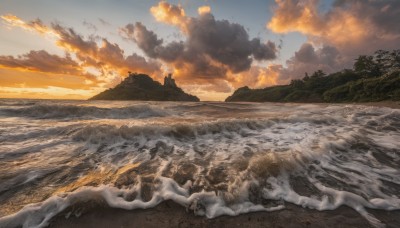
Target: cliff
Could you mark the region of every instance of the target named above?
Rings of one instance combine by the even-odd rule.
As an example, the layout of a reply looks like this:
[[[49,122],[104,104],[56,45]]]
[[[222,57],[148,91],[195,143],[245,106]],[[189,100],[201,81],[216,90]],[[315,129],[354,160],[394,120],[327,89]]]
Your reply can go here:
[[[131,100],[154,101],[200,101],[197,97],[186,93],[180,88],[176,86],[175,82],[170,75],[164,79],[165,86],[154,80],[146,74],[130,74],[127,78],[115,87],[104,91],[89,99],[92,100]]]

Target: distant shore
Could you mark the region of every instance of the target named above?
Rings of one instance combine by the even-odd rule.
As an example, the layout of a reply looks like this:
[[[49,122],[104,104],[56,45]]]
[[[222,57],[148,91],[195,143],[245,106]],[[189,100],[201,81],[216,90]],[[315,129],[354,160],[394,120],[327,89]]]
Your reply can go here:
[[[131,227],[153,227],[157,228],[166,227],[227,227],[333,227],[362,227],[364,228],[373,227],[366,219],[361,216],[353,209],[344,206],[332,211],[320,211],[307,209],[291,204],[286,204],[286,208],[282,210],[271,212],[259,212],[244,214],[235,217],[223,216],[212,219],[208,219],[204,217],[196,216],[191,212],[187,212],[185,208],[171,201],[167,201],[162,203],[154,208],[141,210],[134,210],[130,211],[106,207],[99,207],[84,213],[79,217],[72,216],[66,220],[65,215],[68,211],[66,211],[53,218],[49,226],[61,228],[72,227],[95,227],[99,228],[114,227],[124,228]],[[400,226],[400,210],[392,211],[368,210],[389,228]]]

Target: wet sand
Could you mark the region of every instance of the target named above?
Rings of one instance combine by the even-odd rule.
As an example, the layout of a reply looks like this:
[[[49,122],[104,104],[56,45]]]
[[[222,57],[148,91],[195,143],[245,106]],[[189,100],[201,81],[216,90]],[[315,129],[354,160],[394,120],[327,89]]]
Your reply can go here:
[[[154,208],[142,210],[135,210],[129,211],[101,206],[83,213],[79,218],[73,215],[66,219],[65,216],[69,212],[80,209],[68,209],[51,220],[49,227],[93,227],[102,228],[117,227],[121,228],[134,227],[153,227],[157,228],[166,227],[189,227],[193,228],[200,227],[301,227],[363,227],[361,228],[373,227],[353,209],[346,207],[341,207],[332,211],[320,211],[307,209],[291,204],[286,204],[286,208],[282,210],[273,212],[257,212],[239,215],[234,217],[224,216],[212,219],[208,219],[204,217],[195,216],[192,212],[188,211],[183,207],[171,201],[166,201]],[[369,212],[373,214],[390,228],[400,227],[400,211],[390,211],[370,210]]]

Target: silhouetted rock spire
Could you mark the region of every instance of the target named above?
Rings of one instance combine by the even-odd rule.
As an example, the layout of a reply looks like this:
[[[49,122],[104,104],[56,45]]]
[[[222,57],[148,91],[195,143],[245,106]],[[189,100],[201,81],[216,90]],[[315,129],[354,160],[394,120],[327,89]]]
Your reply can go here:
[[[164,81],[164,85],[165,87],[169,87],[176,88],[177,86],[174,79],[172,78],[172,74],[170,73],[167,75],[169,76],[165,76]]]
[[[172,74],[170,74],[164,78],[164,85],[154,80],[149,76],[145,74],[134,73],[128,72],[128,77],[125,78],[120,84],[115,87],[102,92],[95,96],[90,99],[93,100],[134,100],[169,101],[200,101],[197,97],[186,93],[180,88],[176,85],[175,81],[172,77]]]

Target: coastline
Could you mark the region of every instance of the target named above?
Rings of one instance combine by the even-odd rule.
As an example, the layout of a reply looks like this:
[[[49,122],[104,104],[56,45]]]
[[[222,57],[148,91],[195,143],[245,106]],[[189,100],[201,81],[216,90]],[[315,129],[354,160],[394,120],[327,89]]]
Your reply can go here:
[[[326,103],[316,102],[291,102],[254,102],[257,103],[267,103],[286,104],[301,104],[308,105],[312,104],[323,105],[355,105],[368,106],[381,107],[385,107],[395,109],[400,109],[400,101],[380,101],[378,102],[352,102],[334,103],[330,103],[324,102]],[[236,102],[232,102],[230,103],[234,103]]]
[[[147,209],[139,209],[130,211],[102,206],[95,207],[82,213],[80,217],[70,216],[67,220],[65,215],[70,214],[71,208],[65,210],[51,220],[48,227],[57,227],[61,228],[68,227],[125,227],[198,227],[297,227],[373,227],[369,222],[354,210],[348,207],[343,206],[331,211],[319,211],[305,208],[291,204],[286,204],[285,209],[271,212],[256,212],[238,215],[233,217],[227,216],[223,216],[212,219],[208,219],[204,217],[196,216],[190,211],[172,201],[166,201],[153,208]],[[388,227],[399,227],[400,223],[400,210],[393,211],[371,210],[367,210]]]

